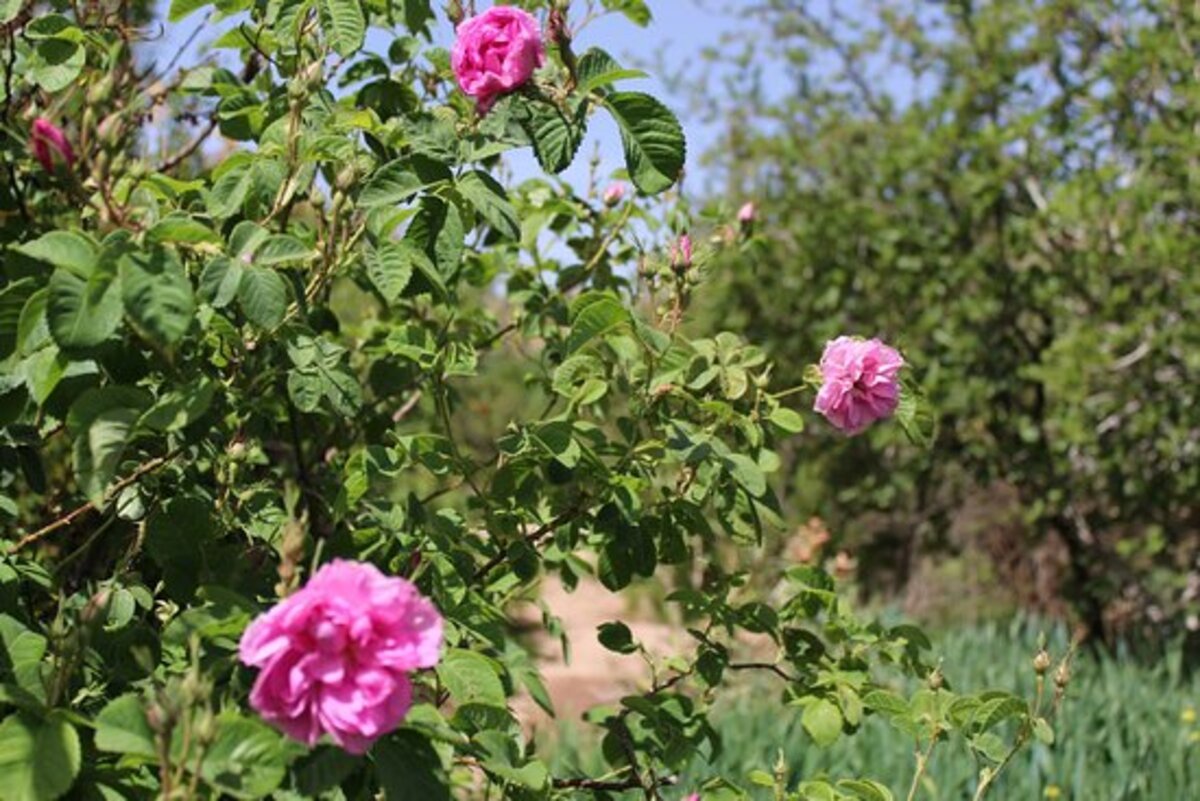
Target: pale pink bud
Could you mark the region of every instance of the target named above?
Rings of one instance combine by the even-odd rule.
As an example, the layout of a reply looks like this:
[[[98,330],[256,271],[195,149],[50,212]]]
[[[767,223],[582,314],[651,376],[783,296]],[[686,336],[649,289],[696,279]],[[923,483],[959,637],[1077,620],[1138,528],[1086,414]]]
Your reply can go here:
[[[691,267],[693,259],[693,249],[690,237],[687,233],[684,233],[671,245],[670,254],[671,265],[674,269],[682,271]]]
[[[607,206],[612,207],[618,205],[624,198],[627,189],[623,183],[618,182],[610,185],[606,188],[602,196],[603,203]]]
[[[749,201],[742,205],[737,214],[737,220],[744,226],[749,224],[755,221],[757,213],[756,207],[753,201]]]
[[[33,121],[30,143],[30,147],[34,156],[40,163],[46,172],[54,173],[57,164],[64,163],[69,168],[73,166],[76,158],[73,148],[62,130],[42,116]]]

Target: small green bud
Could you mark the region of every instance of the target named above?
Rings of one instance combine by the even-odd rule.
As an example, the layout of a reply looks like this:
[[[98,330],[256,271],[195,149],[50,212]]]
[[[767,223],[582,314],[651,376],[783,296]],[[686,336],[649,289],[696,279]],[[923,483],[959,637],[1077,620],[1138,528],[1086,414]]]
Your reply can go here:
[[[1045,649],[1040,649],[1033,660],[1033,666],[1036,673],[1040,676],[1044,675],[1049,669],[1051,665],[1051,657]]]
[[[1068,663],[1065,659],[1058,667],[1054,675],[1054,679],[1056,686],[1060,689],[1065,689],[1069,684],[1071,677],[1070,668]]]

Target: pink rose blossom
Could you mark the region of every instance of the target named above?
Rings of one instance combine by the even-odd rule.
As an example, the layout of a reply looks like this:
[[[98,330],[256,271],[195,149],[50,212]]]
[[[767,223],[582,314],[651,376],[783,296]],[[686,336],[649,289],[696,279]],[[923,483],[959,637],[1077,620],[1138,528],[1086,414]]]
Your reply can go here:
[[[890,417],[896,409],[899,399],[898,373],[905,363],[899,352],[876,339],[864,340],[843,336],[827,343],[820,364],[823,382],[817,396],[814,409],[823,415],[838,429],[848,434],[857,434],[878,420]]]
[[[700,801],[701,797],[699,793],[693,793],[687,797],[684,801]]]
[[[749,201],[742,205],[737,213],[737,219],[743,226],[751,223],[755,221],[757,213],[756,206],[753,201]]]
[[[30,143],[30,147],[35,157],[40,163],[45,171],[51,173],[55,172],[56,163],[64,162],[69,169],[74,165],[76,156],[71,144],[61,129],[45,118],[39,117],[33,121]]]
[[[405,579],[386,576],[370,564],[337,560],[320,568],[306,586],[254,620],[241,638],[239,653],[242,663],[260,668],[249,701],[261,716],[291,737],[313,746],[324,732],[349,753],[363,754],[376,739],[400,726],[413,700],[409,672],[434,666],[440,658],[443,622],[433,604]]]
[[[603,203],[607,206],[615,206],[623,200],[626,192],[626,187],[623,183],[617,182],[607,187],[602,196]]]
[[[506,6],[496,6],[481,14],[466,20],[457,28],[457,38],[452,48],[451,64],[462,91],[476,99],[478,112],[486,115],[499,96],[512,92],[530,79],[535,69],[543,65],[545,56],[539,25],[534,17],[522,9]]]

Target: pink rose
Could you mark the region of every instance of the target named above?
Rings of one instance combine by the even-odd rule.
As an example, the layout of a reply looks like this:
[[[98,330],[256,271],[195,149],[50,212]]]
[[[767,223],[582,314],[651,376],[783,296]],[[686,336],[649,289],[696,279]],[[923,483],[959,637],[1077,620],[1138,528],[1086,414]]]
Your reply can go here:
[[[757,209],[753,201],[749,201],[742,205],[737,213],[737,220],[744,226],[754,222],[756,218]]]
[[[699,793],[693,793],[687,797],[684,801],[700,801],[701,797]]]
[[[876,339],[864,340],[841,336],[827,344],[820,362],[820,370],[823,382],[817,396],[814,409],[823,415],[838,429],[848,434],[859,433],[876,421],[891,416],[897,407],[899,396],[898,372],[905,363],[899,352]]]
[[[545,54],[539,26],[535,18],[524,10],[507,6],[496,6],[479,15],[466,20],[459,26],[451,57],[452,67],[462,91],[476,99],[478,112],[486,115],[499,96],[512,92],[530,79],[534,71],[544,63]]]
[[[250,703],[262,717],[291,737],[313,746],[324,732],[349,753],[363,754],[376,739],[400,726],[411,704],[412,693],[409,672],[434,666],[440,658],[443,624],[436,607],[405,579],[386,576],[370,564],[337,560],[320,568],[306,586],[254,620],[242,636],[239,653],[242,663],[261,668],[250,695]]]
[[[69,141],[61,129],[45,118],[39,117],[33,121],[30,143],[30,149],[45,171],[51,173],[55,172],[57,163],[64,162],[69,169],[74,165],[76,156]]]
[[[618,205],[624,197],[627,189],[623,183],[617,182],[607,187],[602,196],[603,203],[607,206],[612,207]]]

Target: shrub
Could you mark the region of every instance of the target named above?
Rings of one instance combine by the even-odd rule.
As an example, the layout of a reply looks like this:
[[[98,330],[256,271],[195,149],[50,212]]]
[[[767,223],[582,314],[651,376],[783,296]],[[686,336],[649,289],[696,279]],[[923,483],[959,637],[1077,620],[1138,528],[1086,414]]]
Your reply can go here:
[[[452,55],[431,42],[440,18],[429,1],[289,0],[269,3],[175,1],[172,17],[239,18],[213,45],[222,57],[198,67],[145,68],[137,59],[144,9],[124,5],[4,3],[3,255],[0,507],[9,522],[0,573],[0,794],[4,799],[241,797],[391,799],[604,797],[627,789],[656,800],[688,756],[714,747],[707,707],[730,673],[759,670],[776,678],[818,742],[854,729],[873,706],[874,669],[889,664],[924,676],[919,631],[864,622],[844,612],[821,570],[791,569],[775,607],[745,589],[746,575],[710,567],[700,587],[681,587],[672,599],[692,612],[695,650],[657,662],[653,686],[589,717],[603,731],[604,775],[550,775],[508,703],[519,692],[549,707],[544,685],[509,621],[510,602],[550,572],[571,584],[592,573],[613,593],[662,566],[699,558],[717,540],[756,544],[780,517],[768,479],[800,417],[771,392],[763,354],[731,334],[694,340],[679,330],[703,266],[682,229],[654,240],[654,196],[670,192],[684,163],[684,136],[674,115],[653,96],[623,88],[634,74],[598,48],[576,53],[564,3],[532,2],[471,28],[473,55]],[[567,167],[595,113],[617,121],[636,199],[579,192],[548,177],[505,187],[500,156],[529,146],[548,174]],[[501,433],[479,424],[474,405],[489,401],[491,359],[500,351],[523,354],[527,395]],[[1017,743],[1041,726],[1038,708],[982,696],[964,713],[973,738],[1015,718]],[[766,635],[774,651],[764,663],[740,663],[730,650],[740,631]],[[598,633],[607,648],[639,654],[628,628],[614,620]],[[213,130],[240,144],[210,164],[206,143]],[[848,780],[838,797],[880,797],[876,784]],[[364,47],[368,27],[391,32],[385,56]],[[604,3],[645,22],[643,2]],[[732,779],[712,777],[712,793],[734,794]],[[834,798],[833,784],[817,782],[812,797]],[[450,2],[447,17],[462,22],[462,4]]]

